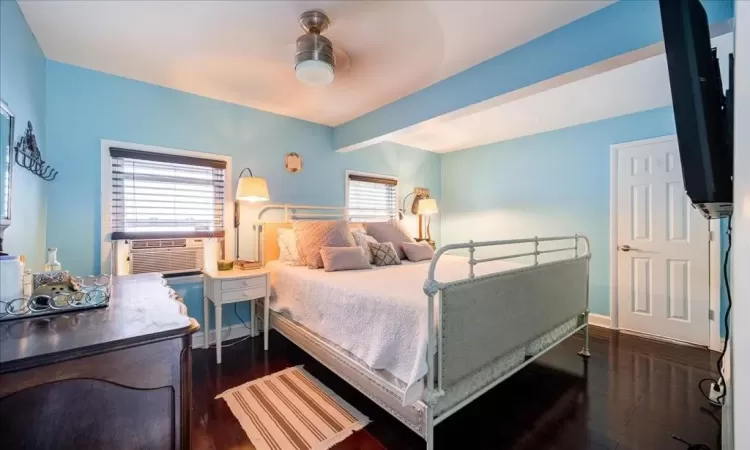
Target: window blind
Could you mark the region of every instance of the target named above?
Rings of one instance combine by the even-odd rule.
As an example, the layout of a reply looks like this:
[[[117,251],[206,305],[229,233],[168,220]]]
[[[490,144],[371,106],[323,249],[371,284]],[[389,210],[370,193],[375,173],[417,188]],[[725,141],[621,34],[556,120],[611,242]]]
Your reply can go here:
[[[111,215],[113,240],[197,237],[223,237],[224,231],[225,174],[227,162],[204,159],[115,148],[110,148],[112,167],[112,196]]]
[[[348,197],[347,201],[349,220],[353,222],[366,222],[383,221],[397,218],[397,180],[389,178],[383,178],[353,174],[348,175]]]

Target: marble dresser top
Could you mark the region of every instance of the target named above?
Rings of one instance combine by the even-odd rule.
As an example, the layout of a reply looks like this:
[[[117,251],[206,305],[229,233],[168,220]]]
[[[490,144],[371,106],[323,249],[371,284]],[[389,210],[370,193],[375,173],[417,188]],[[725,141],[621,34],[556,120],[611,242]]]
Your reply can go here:
[[[199,329],[198,323],[187,315],[186,305],[170,297],[170,289],[159,274],[141,274],[115,277],[113,281],[111,299],[108,307],[65,314],[5,322],[0,322],[0,373],[4,373],[91,355],[99,353],[194,333]]]

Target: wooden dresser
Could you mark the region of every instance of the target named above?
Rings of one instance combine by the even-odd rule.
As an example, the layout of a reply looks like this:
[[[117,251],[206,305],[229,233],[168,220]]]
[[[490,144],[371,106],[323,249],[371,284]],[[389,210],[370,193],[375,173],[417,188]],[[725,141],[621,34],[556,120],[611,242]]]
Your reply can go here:
[[[114,278],[110,305],[106,308],[56,316],[0,323],[0,449],[190,449],[191,367],[191,335],[199,329],[197,322],[188,316],[184,305],[158,274],[145,274]]]

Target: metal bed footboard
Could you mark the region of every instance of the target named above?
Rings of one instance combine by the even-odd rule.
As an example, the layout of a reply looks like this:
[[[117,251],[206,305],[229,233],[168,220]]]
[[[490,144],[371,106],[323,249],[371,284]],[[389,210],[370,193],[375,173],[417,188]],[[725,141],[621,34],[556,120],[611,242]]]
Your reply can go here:
[[[428,358],[428,372],[426,377],[424,398],[428,408],[428,421],[424,435],[429,450],[434,446],[432,428],[437,424],[516,372],[555,345],[581,329],[586,329],[584,349],[579,354],[588,356],[589,272],[590,246],[588,238],[579,235],[452,244],[441,247],[432,258],[424,288],[428,301],[428,355],[436,354],[435,358]],[[437,416],[433,411],[446,390],[494,363],[508,353],[523,346],[575,317],[579,317],[576,327],[511,371],[475,392],[469,392],[464,400]],[[469,252],[467,279],[440,283],[436,278],[435,273],[440,259],[447,251],[465,249]],[[533,256],[533,264],[515,269],[477,276],[474,269],[480,263]],[[528,251],[507,255],[477,259],[474,254],[477,248],[505,246],[525,243],[531,247]],[[571,256],[549,262],[539,263],[540,254],[571,252]],[[540,245],[554,242],[564,244],[562,248],[540,249]]]

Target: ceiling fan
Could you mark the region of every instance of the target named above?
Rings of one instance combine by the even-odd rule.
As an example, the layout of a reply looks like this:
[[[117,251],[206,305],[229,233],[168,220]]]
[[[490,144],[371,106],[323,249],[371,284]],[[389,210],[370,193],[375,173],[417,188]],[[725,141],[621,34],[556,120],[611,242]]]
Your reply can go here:
[[[300,17],[300,25],[305,33],[296,40],[295,71],[297,79],[303,83],[312,86],[323,86],[331,83],[334,79],[338,62],[339,68],[343,66],[348,67],[348,56],[340,50],[335,51],[331,41],[322,35],[330,25],[330,20],[326,14],[318,10],[313,10],[302,13]]]

